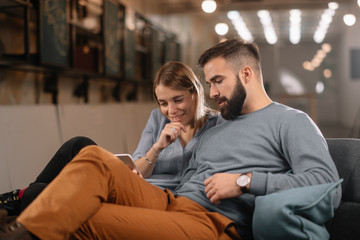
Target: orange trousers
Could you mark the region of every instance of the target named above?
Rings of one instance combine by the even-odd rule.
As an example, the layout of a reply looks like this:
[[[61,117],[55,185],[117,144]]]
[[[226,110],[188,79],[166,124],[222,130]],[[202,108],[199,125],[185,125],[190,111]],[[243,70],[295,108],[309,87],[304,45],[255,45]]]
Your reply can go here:
[[[159,240],[202,239],[206,240],[215,239],[231,239],[223,230],[232,223],[230,219],[216,212],[210,212],[197,203],[185,197],[175,197],[170,191],[161,189],[149,183],[134,173],[114,155],[98,146],[89,146],[82,149],[79,153],[61,172],[37,198],[25,210],[17,219],[22,224],[31,232],[41,239],[122,239],[154,239]],[[231,227],[231,232],[236,235],[235,229]]]

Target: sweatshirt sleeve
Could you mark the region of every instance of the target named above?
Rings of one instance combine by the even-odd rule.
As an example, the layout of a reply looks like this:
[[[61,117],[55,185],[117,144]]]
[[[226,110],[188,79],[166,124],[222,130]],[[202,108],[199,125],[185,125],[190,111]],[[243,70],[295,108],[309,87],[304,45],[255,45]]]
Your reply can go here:
[[[335,165],[329,153],[327,144],[325,139],[316,125],[305,113],[298,113],[286,123],[281,126],[280,133],[280,143],[283,156],[285,160],[289,165],[292,170],[287,173],[264,173],[254,172],[251,184],[251,192],[257,195],[269,194],[275,192],[292,188],[335,182],[339,180],[339,176]],[[335,207],[339,205],[341,196],[341,187],[339,187],[334,199],[334,203]]]
[[[154,109],[151,113],[148,120],[146,125],[142,133],[140,140],[136,149],[132,155],[133,159],[135,160],[141,158],[151,147],[155,142],[156,140],[157,134],[159,130],[161,122],[161,114],[158,109]]]

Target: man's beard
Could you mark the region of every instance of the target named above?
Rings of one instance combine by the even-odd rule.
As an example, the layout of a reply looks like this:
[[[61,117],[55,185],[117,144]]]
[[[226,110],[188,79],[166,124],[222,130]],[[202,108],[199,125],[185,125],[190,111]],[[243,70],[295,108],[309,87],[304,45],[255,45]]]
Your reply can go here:
[[[230,99],[225,98],[227,97],[222,97],[217,100],[224,101],[225,101],[224,107],[220,108],[220,110],[222,115],[224,119],[228,120],[232,120],[241,115],[241,113],[244,103],[246,96],[246,91],[239,78],[238,76],[237,79],[237,83],[233,92],[231,95]]]

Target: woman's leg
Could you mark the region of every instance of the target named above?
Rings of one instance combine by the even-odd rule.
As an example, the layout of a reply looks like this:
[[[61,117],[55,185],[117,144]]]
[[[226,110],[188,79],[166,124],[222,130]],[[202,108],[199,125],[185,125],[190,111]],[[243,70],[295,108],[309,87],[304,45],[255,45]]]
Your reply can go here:
[[[122,205],[165,210],[168,204],[168,194],[159,188],[149,183],[135,174],[121,161],[111,153],[97,146],[89,146],[82,149],[79,153],[44,190],[40,195],[17,219],[22,224],[31,232],[42,239],[66,239],[79,228],[99,210],[104,202]]]
[[[33,183],[27,188],[25,190],[22,196],[20,203],[19,211],[17,215],[18,215],[35,199],[45,188],[48,184],[46,183]]]
[[[46,186],[49,183],[57,176],[60,172],[78,153],[81,149],[87,146],[92,145],[97,145],[94,141],[86,137],[79,136],[72,138],[64,143],[58,150],[46,166],[39,175],[35,181],[26,188],[22,190],[18,189],[10,192],[5,193],[0,195],[0,208],[3,208],[7,210],[9,215],[18,215],[37,197]]]
[[[50,183],[68,163],[78,154],[81,149],[87,146],[92,145],[97,145],[94,141],[89,138],[80,136],[72,138],[64,143],[58,150],[43,170],[38,176],[34,183]]]

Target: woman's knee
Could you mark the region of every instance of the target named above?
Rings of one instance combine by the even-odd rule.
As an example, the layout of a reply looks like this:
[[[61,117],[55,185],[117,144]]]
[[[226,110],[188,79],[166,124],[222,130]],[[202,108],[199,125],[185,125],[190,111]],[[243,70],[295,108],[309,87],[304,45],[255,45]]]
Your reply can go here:
[[[77,136],[75,137],[74,137],[68,140],[65,144],[69,144],[75,146],[79,146],[84,147],[90,145],[97,145],[93,140],[87,137],[81,136]]]

